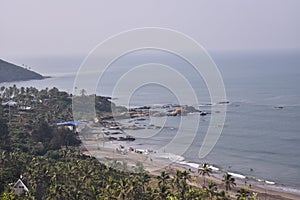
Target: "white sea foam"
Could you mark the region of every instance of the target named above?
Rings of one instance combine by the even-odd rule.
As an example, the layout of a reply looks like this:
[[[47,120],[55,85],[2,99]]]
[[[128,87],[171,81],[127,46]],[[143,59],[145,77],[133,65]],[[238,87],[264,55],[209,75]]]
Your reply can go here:
[[[182,165],[186,165],[196,169],[198,169],[200,165],[196,163],[192,163],[184,161],[180,161],[182,162],[177,162]]]
[[[298,189],[286,187],[278,187],[274,186],[273,188],[278,189],[276,190],[281,190],[287,192],[295,194],[299,194],[298,195],[300,194],[300,190]]]
[[[245,176],[244,175],[231,172],[229,172],[227,173],[237,178],[244,179],[247,177]]]
[[[216,167],[211,165],[211,166],[208,167],[214,171],[219,171],[220,169]]]
[[[271,185],[275,185],[275,182],[265,180],[267,181],[264,182]]]
[[[173,162],[177,162],[184,161],[184,157],[179,155],[177,155],[170,153],[157,153],[152,155],[155,155],[156,157],[168,159]]]
[[[277,183],[270,181],[257,178],[253,178],[257,181],[260,182],[265,182],[267,184],[274,185]]]
[[[201,164],[191,162],[181,161],[180,162],[176,162],[179,164],[189,166],[193,168],[197,169],[202,166],[201,165]],[[208,166],[212,171],[219,171],[220,169],[212,165]]]

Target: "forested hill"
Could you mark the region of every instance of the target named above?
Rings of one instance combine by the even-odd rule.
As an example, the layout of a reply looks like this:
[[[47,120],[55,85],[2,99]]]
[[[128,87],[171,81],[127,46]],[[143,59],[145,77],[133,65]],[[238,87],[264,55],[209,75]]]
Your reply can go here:
[[[28,80],[32,80],[37,79],[37,80],[45,78],[45,77],[37,73],[21,67],[11,63],[5,61],[0,59],[0,83],[3,82],[22,81]]]

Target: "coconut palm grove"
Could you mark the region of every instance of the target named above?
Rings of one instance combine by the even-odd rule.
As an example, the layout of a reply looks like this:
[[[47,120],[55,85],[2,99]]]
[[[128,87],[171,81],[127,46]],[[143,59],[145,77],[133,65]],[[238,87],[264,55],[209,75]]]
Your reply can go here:
[[[97,159],[82,152],[81,142],[73,131],[66,128],[55,126],[58,121],[72,121],[72,100],[73,96],[56,88],[39,90],[33,87],[28,88],[12,86],[8,88],[0,87],[0,99],[3,103],[0,110],[0,199],[4,200],[23,199],[47,199],[51,200],[70,199],[174,199],[258,199],[257,194],[251,191],[251,187],[236,188],[235,180],[230,174],[224,174],[221,184],[207,179],[212,173],[205,162],[199,170],[197,176],[193,175],[187,170],[181,171],[176,169],[174,173],[163,171],[151,174],[144,170],[142,163],[137,162],[135,167],[129,166],[125,162],[113,161],[108,164],[101,163]],[[97,115],[104,116],[111,111],[111,106],[115,106],[108,98],[96,96],[96,103]],[[18,186],[21,192],[16,192],[16,180],[23,184]],[[81,96],[86,95],[82,91]]]

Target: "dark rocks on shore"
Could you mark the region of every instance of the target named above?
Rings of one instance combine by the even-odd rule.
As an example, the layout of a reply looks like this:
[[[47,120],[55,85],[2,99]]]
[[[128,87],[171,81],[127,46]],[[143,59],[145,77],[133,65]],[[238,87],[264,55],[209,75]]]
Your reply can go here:
[[[201,116],[205,116],[209,113],[205,112],[201,112],[200,114]]]
[[[281,106],[274,106],[275,109],[283,109],[285,107]]]
[[[227,101],[220,101],[222,102],[218,102],[218,104],[229,104],[231,102]]]

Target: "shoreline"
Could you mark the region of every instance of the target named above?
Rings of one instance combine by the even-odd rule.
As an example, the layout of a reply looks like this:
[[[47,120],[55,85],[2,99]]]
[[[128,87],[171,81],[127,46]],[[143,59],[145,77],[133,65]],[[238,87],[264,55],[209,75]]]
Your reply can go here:
[[[43,76],[43,74],[41,78],[36,78],[30,79],[32,78],[26,79],[22,79],[16,80],[6,81],[0,82],[0,84],[9,84],[22,82],[29,81],[43,80],[45,79],[54,78],[51,76]]]
[[[192,163],[182,160],[176,161],[166,158],[167,155],[172,155],[167,153],[163,155],[159,153],[148,153],[148,154],[132,152],[128,152],[123,154],[121,151],[117,152],[113,145],[103,141],[99,140],[90,140],[88,141],[84,141],[81,147],[85,155],[96,157],[100,161],[98,162],[108,163],[113,160],[122,161],[126,162],[129,167],[135,166],[135,162],[139,161],[143,164],[145,171],[150,174],[155,176],[159,175],[163,171],[167,171],[171,176],[175,176],[176,170],[185,171],[183,170],[189,171],[192,178],[191,180],[198,179],[197,183],[193,182],[189,183],[197,187],[202,187],[203,177],[199,177],[197,173],[196,163]],[[261,185],[256,181],[247,179],[247,184],[251,185],[250,191],[257,193],[260,199],[266,199],[289,200],[287,199],[295,200],[300,199],[300,195],[289,191],[280,191],[279,188],[277,189],[272,188],[273,185]],[[213,172],[210,177],[206,176],[205,179],[209,181],[213,181],[220,186],[222,182],[222,175],[226,173],[212,166]],[[229,194],[230,194],[232,198],[239,188],[249,188],[249,185],[245,185],[245,179],[243,179],[233,176],[236,180],[236,184],[237,184]],[[194,165],[193,167],[190,165]]]

